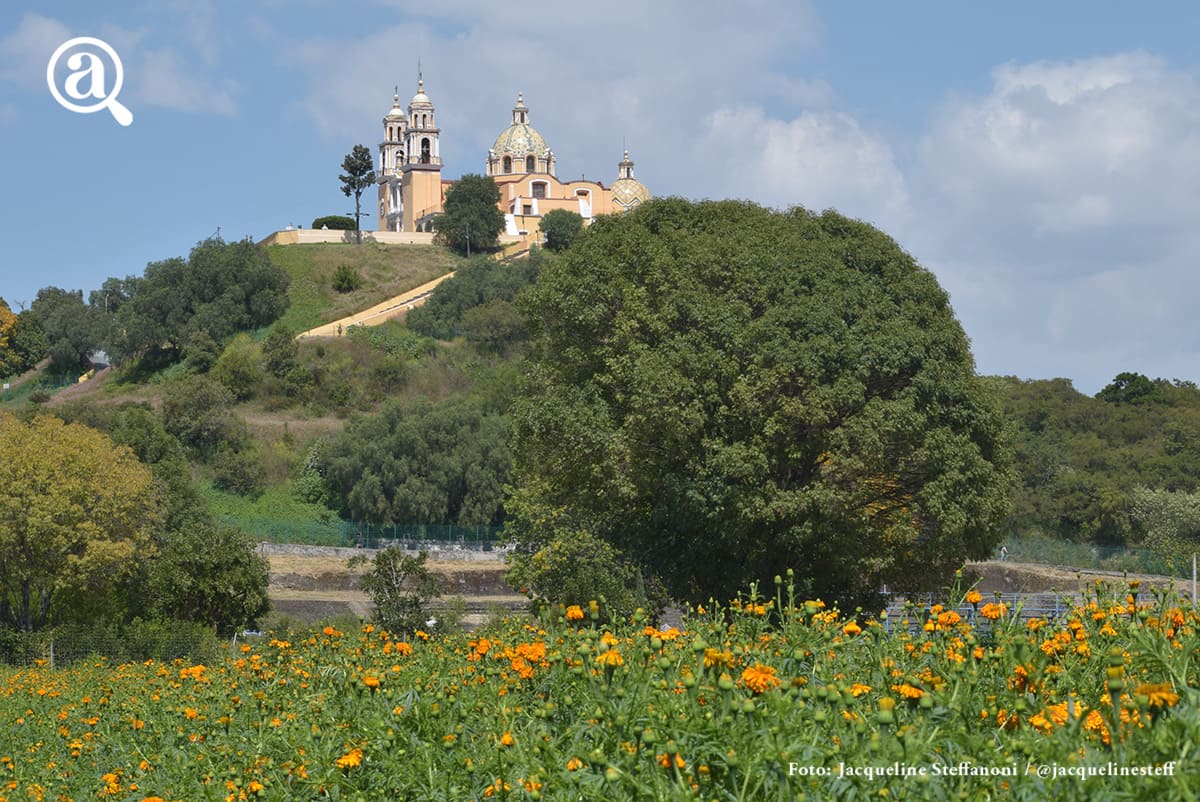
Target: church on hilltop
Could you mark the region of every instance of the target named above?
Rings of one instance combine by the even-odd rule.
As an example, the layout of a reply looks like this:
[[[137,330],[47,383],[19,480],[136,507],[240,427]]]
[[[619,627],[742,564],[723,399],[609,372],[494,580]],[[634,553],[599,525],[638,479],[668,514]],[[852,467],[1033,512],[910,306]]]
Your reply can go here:
[[[627,150],[618,166],[617,179],[609,186],[590,180],[561,181],[557,176],[557,156],[530,122],[529,110],[519,92],[510,125],[500,132],[486,156],[485,175],[490,176],[500,188],[500,209],[505,215],[507,234],[514,236],[534,235],[539,229],[541,217],[552,209],[564,209],[579,213],[587,224],[597,215],[623,212],[651,198],[649,190],[634,177],[634,167]],[[392,232],[432,231],[434,216],[441,211],[446,189],[455,182],[441,178],[442,163],[435,109],[419,77],[417,91],[405,110],[400,108],[398,89],[391,109],[383,119],[384,139],[379,145],[378,184],[378,230]]]

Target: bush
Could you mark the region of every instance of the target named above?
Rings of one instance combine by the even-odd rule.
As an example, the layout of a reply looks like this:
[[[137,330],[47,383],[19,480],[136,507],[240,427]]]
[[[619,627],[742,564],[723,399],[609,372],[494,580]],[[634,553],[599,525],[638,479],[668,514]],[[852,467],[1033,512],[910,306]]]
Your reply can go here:
[[[353,218],[346,216],[332,215],[314,219],[312,226],[313,229],[345,230],[355,230],[355,226]]]
[[[215,365],[221,354],[220,346],[213,339],[205,329],[198,329],[190,334],[185,350],[185,356],[187,367],[197,373],[204,373],[208,371]]]
[[[340,293],[348,293],[358,289],[363,285],[363,279],[359,269],[346,265],[341,265],[336,269],[332,282],[332,286],[334,290]]]
[[[164,396],[162,414],[164,428],[203,461],[211,458],[219,448],[228,448],[246,439],[245,424],[231,413],[229,408],[233,401],[231,392],[219,383],[202,376],[197,376],[171,385]]]
[[[248,399],[253,396],[255,389],[263,379],[264,375],[259,363],[260,349],[246,334],[237,336],[225,349],[213,368],[212,376],[233,394],[234,399],[239,401]]]
[[[222,446],[217,452],[213,460],[214,478],[213,483],[216,488],[244,496],[259,496],[266,485],[265,468],[252,450],[240,450],[227,446]]]

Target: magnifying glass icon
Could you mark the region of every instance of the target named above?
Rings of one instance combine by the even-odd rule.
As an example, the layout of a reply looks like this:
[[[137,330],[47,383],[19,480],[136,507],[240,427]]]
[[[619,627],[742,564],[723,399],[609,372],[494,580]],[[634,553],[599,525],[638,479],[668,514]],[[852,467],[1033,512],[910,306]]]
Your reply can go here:
[[[51,94],[60,105],[70,111],[85,114],[107,109],[121,126],[130,126],[133,120],[133,114],[127,107],[120,103],[117,97],[123,86],[124,73],[121,59],[115,50],[106,41],[93,37],[76,37],[65,42],[56,49],[49,60],[47,68],[47,81]],[[105,87],[99,86],[100,94],[96,103],[85,105],[74,102],[64,97],[55,80],[55,73],[58,63],[65,53],[75,47],[90,47],[100,50],[108,56],[113,66],[113,85],[111,91],[105,92]],[[74,71],[82,68],[83,54],[76,53],[67,58],[67,66]],[[94,81],[103,80],[103,71],[92,76]]]

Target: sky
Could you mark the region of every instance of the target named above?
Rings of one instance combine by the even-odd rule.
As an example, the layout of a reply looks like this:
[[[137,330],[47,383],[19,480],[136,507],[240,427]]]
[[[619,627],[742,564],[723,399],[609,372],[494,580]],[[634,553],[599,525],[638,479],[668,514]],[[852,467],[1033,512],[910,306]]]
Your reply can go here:
[[[404,106],[416,91],[418,63],[439,119],[444,178],[482,172],[488,146],[509,123],[517,92],[523,92],[532,122],[557,155],[559,177],[614,181],[624,147],[654,195],[746,199],[775,208],[833,209],[881,227],[939,279],[971,341],[979,373],[1065,379],[1092,395],[1123,371],[1200,382],[1200,326],[1192,309],[1200,292],[1200,75],[1200,3],[1060,0],[969,4],[958,0],[786,0],[614,2],[456,2],[277,0],[8,1],[0,11],[0,292],[14,309],[28,304],[44,286],[93,291],[109,276],[140,275],[148,263],[181,255],[209,235],[260,240],[275,230],[354,210],[337,179],[343,157],[358,143],[376,152],[396,84]],[[62,108],[49,91],[46,66],[60,43],[77,36],[99,37],[117,51],[125,71],[117,100],[133,114],[132,125],[121,126],[103,101],[87,115]],[[54,74],[62,95],[71,69],[67,51]],[[113,89],[113,64],[105,60],[107,93]]]

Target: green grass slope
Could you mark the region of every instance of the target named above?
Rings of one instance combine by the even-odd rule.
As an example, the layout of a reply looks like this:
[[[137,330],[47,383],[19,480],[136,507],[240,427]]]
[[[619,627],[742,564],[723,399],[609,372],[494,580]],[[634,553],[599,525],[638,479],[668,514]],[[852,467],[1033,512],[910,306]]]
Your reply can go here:
[[[353,314],[456,269],[465,261],[445,248],[414,245],[384,245],[376,243],[359,244],[330,244],[271,246],[266,250],[272,262],[285,270],[291,279],[289,294],[292,303],[280,320],[297,332]],[[331,287],[334,273],[344,264],[358,271],[363,280],[360,288],[350,293],[340,294]]]

